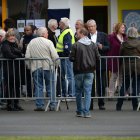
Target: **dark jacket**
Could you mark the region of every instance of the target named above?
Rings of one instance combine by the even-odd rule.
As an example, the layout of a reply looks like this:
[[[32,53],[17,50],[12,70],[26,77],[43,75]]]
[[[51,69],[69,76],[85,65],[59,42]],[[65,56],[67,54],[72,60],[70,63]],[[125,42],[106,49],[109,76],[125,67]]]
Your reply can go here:
[[[97,32],[97,38],[96,43],[99,43],[103,45],[103,49],[101,50],[102,49],[98,49],[100,55],[102,56],[106,56],[109,49],[109,44],[107,34],[103,32]],[[101,59],[101,69],[104,70],[106,69],[106,60],[105,59]],[[100,70],[100,62],[98,59],[96,65],[97,70]],[[90,33],[88,36],[90,40],[91,38]]]
[[[19,71],[21,67],[19,66],[21,66],[19,61],[17,60],[13,61],[13,59],[17,58],[21,58],[22,56],[21,50],[19,49],[17,44],[16,43],[12,43],[6,40],[2,43],[1,50],[4,58],[10,59],[12,60],[4,61],[3,60],[3,64],[2,68],[3,66],[4,77],[6,81],[9,81],[9,83],[15,85],[13,84],[15,79],[16,84],[17,83],[21,82],[20,81],[20,77],[19,79],[20,73]]]
[[[96,60],[99,59],[99,55],[100,56],[98,52],[97,48],[93,42],[91,43],[89,44],[91,45],[86,45],[78,41],[78,42],[75,43],[72,47],[72,49],[70,55],[70,61],[74,62],[73,63],[73,66],[74,74],[86,73],[90,73],[94,72],[94,71],[96,67]]]
[[[23,37],[23,41],[22,44],[23,42],[22,46],[23,44],[22,53],[25,55],[27,47],[27,46],[32,39],[36,38],[36,36],[32,35],[24,35]]]
[[[135,38],[128,38],[128,40],[127,41],[122,43],[122,46],[120,52],[120,56],[138,56],[140,57],[140,40]],[[122,60],[121,65],[124,71],[124,67],[125,69],[125,74],[133,73],[137,72],[138,75],[140,75],[140,58],[138,59],[136,59],[136,62],[134,58],[130,58],[130,60],[128,58],[124,60],[124,64]],[[130,65],[129,63],[130,62]]]
[[[56,47],[56,44],[58,40],[57,39],[57,38],[54,31],[53,33],[48,27],[48,39],[52,41],[55,47]]]

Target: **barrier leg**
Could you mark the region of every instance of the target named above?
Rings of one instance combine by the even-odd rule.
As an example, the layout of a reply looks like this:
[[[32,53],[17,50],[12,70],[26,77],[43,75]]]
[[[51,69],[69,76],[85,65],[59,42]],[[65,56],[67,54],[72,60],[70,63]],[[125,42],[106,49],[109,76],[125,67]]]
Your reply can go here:
[[[137,111],[139,111],[140,107],[140,101],[137,108]]]
[[[45,109],[45,112],[48,111],[49,106],[50,104],[50,100],[49,100]]]

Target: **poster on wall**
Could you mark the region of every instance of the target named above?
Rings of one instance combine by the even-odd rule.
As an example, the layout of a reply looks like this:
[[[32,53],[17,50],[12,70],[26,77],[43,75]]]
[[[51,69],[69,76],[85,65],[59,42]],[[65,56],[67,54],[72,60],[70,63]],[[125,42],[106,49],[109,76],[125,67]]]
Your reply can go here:
[[[19,32],[24,32],[25,22],[25,20],[17,20],[17,28]]]
[[[37,28],[42,27],[46,27],[46,23],[45,19],[36,19],[35,21],[35,25]]]
[[[27,18],[32,19],[37,19],[41,18],[41,13],[43,5],[43,1],[45,0],[28,0],[27,9]]]
[[[126,25],[127,29],[130,27],[134,27],[138,29],[139,33],[140,31],[140,10],[123,10],[122,13],[123,21]]]
[[[26,21],[26,26],[29,25],[34,25],[34,20],[29,20],[31,19],[27,20]]]

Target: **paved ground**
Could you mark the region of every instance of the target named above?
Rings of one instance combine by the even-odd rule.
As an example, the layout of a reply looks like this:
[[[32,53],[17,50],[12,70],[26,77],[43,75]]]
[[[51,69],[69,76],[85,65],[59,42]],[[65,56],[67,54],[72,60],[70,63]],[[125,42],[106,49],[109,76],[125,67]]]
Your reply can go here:
[[[131,102],[129,101],[124,102],[123,111],[119,112],[115,111],[115,107],[116,101],[106,101],[106,109],[107,110],[103,111],[98,110],[97,106],[97,102],[95,102],[93,111],[91,111],[92,117],[93,118],[79,118],[75,117],[75,102],[70,102],[69,105],[69,110],[66,109],[65,103],[61,103],[61,111],[55,112],[49,112],[51,111],[43,112],[35,112],[33,111],[34,107],[34,103],[31,101],[22,101],[22,106],[24,107],[25,111],[21,112],[12,112],[4,111],[0,110],[0,136],[13,136],[11,135],[18,136],[29,136],[33,135],[36,136],[38,135],[43,136],[60,135],[64,136],[64,135],[68,136],[70,135],[75,136],[73,135],[96,136],[140,136],[140,112],[134,111],[132,111]]]

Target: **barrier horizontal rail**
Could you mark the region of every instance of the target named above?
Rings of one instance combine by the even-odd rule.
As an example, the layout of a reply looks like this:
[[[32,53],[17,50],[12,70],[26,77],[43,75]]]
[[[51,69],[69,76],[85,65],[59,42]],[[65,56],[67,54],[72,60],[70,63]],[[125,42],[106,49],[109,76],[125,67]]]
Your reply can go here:
[[[33,58],[30,59],[20,58],[12,60],[10,59],[6,59],[0,58],[1,70],[2,75],[1,78],[1,85],[3,92],[5,88],[3,80],[4,80],[4,74],[2,69],[3,65],[3,62],[6,62],[8,67],[8,61],[12,61],[14,62],[19,61],[19,62],[18,66],[21,71],[21,69],[19,65],[22,63],[24,63],[24,70],[25,70],[23,75],[25,75],[26,75],[27,71],[26,68],[27,67],[26,64],[27,62],[36,61],[36,62],[40,60],[43,61],[48,61],[51,72],[54,72],[55,76],[55,96],[56,100],[68,98],[68,99],[72,99],[76,97],[75,96],[71,97],[68,97],[68,84],[67,77],[65,77],[67,86],[66,92],[67,94],[65,98],[62,94],[62,85],[61,80],[60,78],[58,82],[58,73],[59,75],[59,79],[61,76],[61,70],[62,70],[60,66],[59,67],[59,74],[56,70],[55,63],[57,63],[57,61],[69,59],[70,58],[65,57],[63,58],[57,59],[57,60],[53,62],[47,58],[43,59]],[[100,64],[104,59],[106,64],[105,70],[106,74],[105,72],[106,85],[105,89],[106,89],[105,95],[104,96],[102,92],[101,95],[102,96],[98,96],[96,92],[97,90],[95,86],[95,95],[92,94],[92,98],[123,98],[132,98],[139,97],[140,95],[138,92],[135,97],[130,94],[129,96],[120,96],[120,94],[119,90],[117,95],[109,97],[111,96],[107,95],[109,94],[108,89],[109,85],[109,81],[110,75],[107,64],[108,64],[108,61],[110,58],[113,64],[114,59],[124,59],[124,60],[128,58],[130,59],[134,58],[135,59],[139,59],[140,61],[140,57],[136,56],[101,56],[100,59]],[[19,87],[20,92],[20,96],[19,97],[13,96],[15,97],[5,97],[7,96],[3,93],[1,95],[0,99],[15,99],[13,98],[20,99],[32,99],[41,98],[48,99],[50,98],[46,96],[46,92],[44,88],[44,96],[42,97],[35,97],[33,91],[33,86],[32,73],[30,70],[30,76],[31,84],[30,84],[32,89],[32,93],[30,97],[28,96],[27,87],[27,81],[26,76],[24,78],[25,82],[26,80],[25,86],[26,87],[22,86],[21,79],[22,76],[18,73],[12,74],[16,76],[19,75],[19,79],[20,89]],[[60,83],[60,91],[61,89],[60,97],[58,97],[57,92],[57,83]],[[96,79],[97,70],[93,73],[95,74],[95,78],[93,79]],[[118,68],[118,75],[120,74],[120,70]],[[102,79],[102,75],[100,75],[101,80]],[[102,69],[102,66],[100,66],[100,69]],[[101,88],[102,88],[102,83],[101,86],[100,84]],[[13,79],[13,83],[15,82]],[[113,66],[112,69],[113,71]],[[74,81],[74,76],[73,79]],[[15,65],[14,63],[13,65]],[[131,88],[130,90],[132,90]],[[23,93],[24,91],[24,95]],[[119,61],[118,62],[119,64]],[[50,80],[51,82],[51,79]],[[96,84],[96,81],[95,82]],[[131,86],[131,83],[130,84]]]

